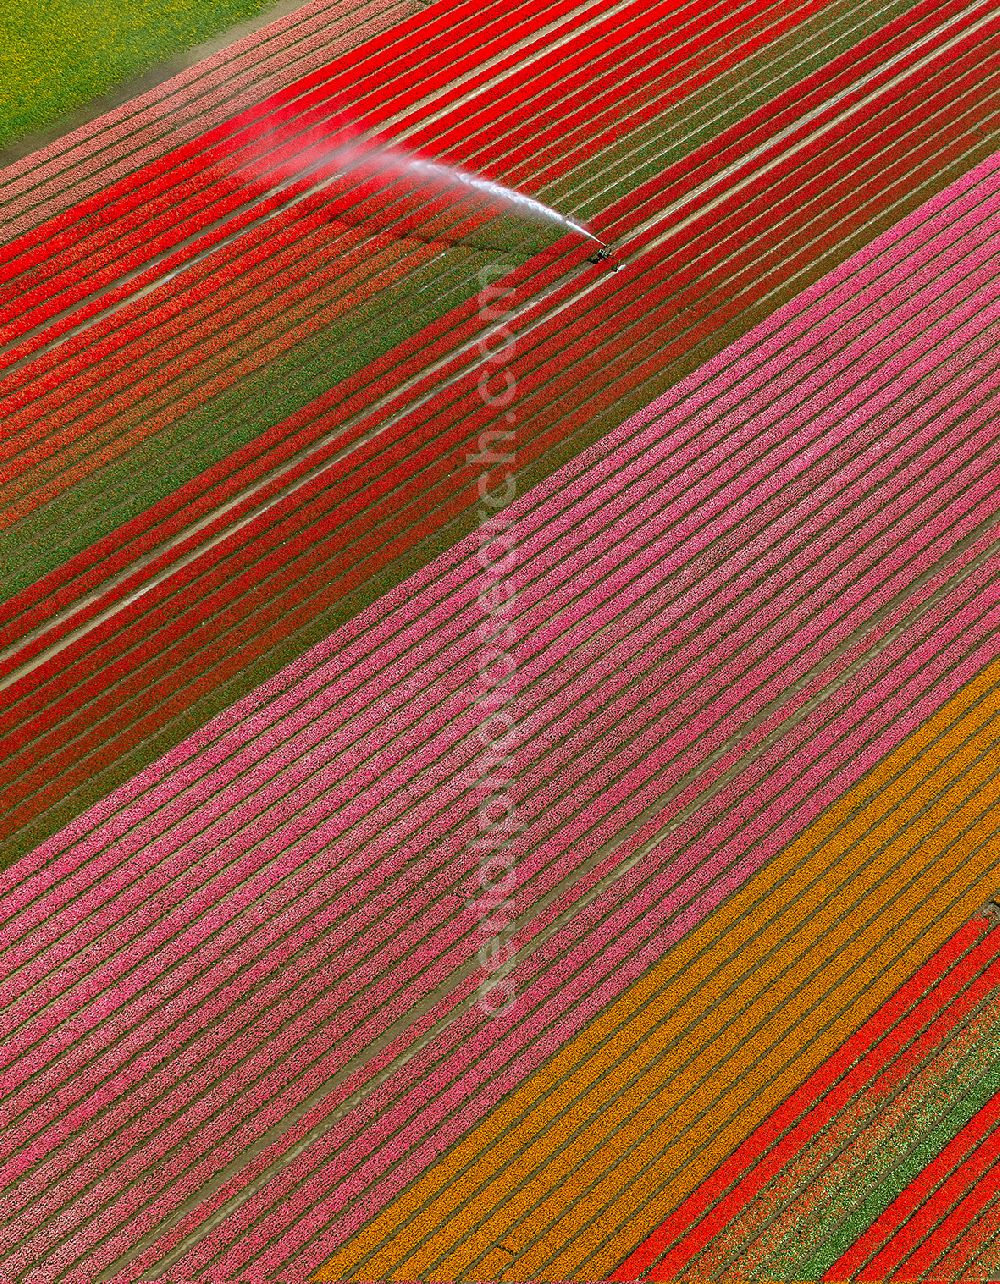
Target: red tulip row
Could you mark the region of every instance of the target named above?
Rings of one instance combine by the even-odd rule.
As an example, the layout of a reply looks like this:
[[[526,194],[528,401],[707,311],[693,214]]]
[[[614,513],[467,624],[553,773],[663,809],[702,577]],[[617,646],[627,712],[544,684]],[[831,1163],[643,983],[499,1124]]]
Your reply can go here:
[[[198,383],[188,378],[180,387],[201,402],[209,395],[199,384],[212,378],[214,369],[235,355],[242,338],[260,339],[259,321],[273,315],[278,333],[292,329],[303,306],[314,315],[313,328],[328,323],[332,313],[320,304],[324,297],[341,309],[363,283],[371,294],[432,254],[437,246],[396,236],[394,231],[372,233],[333,224],[330,208],[319,197],[271,220],[253,239],[220,249],[202,269],[183,274],[159,305],[138,299],[21,373],[24,385],[12,395],[5,425],[10,433],[0,452],[1,503],[8,502],[13,486],[32,500],[28,511],[70,484],[64,475],[77,460],[85,459],[101,435],[115,438],[117,455],[157,429],[148,412],[162,389],[165,393],[162,426],[179,418],[182,409],[174,404],[178,378],[185,369],[197,371]],[[450,232],[467,233],[483,220],[452,210]],[[421,230],[434,231],[429,206],[420,215]],[[45,477],[58,478],[56,489],[42,496]],[[407,231],[405,214],[390,226]],[[130,438],[122,435],[122,425],[133,424]],[[36,432],[40,418],[47,433]],[[15,518],[9,510],[2,525]],[[268,359],[264,350],[255,365]],[[352,216],[365,206],[353,205]]]

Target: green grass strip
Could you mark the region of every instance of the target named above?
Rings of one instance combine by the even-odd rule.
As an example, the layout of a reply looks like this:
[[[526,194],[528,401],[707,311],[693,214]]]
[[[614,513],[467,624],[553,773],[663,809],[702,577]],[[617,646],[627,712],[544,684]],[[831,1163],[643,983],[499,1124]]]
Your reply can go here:
[[[273,0],[23,0],[2,0],[0,7],[0,148],[8,145],[27,134],[52,125],[74,110],[132,77],[236,25],[257,17]]]

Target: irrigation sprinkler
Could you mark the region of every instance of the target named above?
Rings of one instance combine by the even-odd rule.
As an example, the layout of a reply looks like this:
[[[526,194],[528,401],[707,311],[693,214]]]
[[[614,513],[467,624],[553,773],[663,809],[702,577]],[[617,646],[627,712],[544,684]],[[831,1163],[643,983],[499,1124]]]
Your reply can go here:
[[[613,247],[601,242],[601,247],[593,254],[588,257],[587,262],[596,265],[600,265],[601,263],[610,259],[613,253]],[[615,263],[611,265],[611,270],[617,272],[620,268],[621,264]]]

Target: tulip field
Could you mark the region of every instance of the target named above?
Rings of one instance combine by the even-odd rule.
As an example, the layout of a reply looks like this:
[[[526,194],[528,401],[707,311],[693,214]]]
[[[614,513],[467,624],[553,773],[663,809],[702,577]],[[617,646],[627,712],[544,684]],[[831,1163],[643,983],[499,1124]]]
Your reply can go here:
[[[1000,1269],[994,1129],[1000,1121],[1000,865],[996,723],[1000,716],[1000,292],[993,248],[1000,231],[1000,12],[961,0],[311,0],[0,171],[0,1055],[0,1284],[111,1281],[984,1280]],[[253,15],[234,3],[169,22],[225,25]]]

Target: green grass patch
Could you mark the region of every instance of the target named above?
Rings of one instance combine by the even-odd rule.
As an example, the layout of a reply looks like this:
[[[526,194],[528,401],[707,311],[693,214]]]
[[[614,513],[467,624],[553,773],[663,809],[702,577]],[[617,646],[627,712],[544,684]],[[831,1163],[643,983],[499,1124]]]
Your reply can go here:
[[[23,136],[57,123],[67,114],[136,75],[187,50],[230,27],[258,16],[272,0],[101,0],[0,0],[0,147],[9,145]]]

